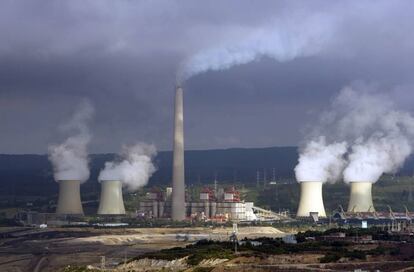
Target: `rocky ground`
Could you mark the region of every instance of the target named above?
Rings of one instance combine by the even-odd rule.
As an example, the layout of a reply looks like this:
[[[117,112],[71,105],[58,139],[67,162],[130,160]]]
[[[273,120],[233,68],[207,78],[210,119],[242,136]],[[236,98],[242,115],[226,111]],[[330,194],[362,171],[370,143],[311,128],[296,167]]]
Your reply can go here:
[[[203,239],[227,240],[233,229],[229,228],[187,228],[183,229],[165,228],[115,229],[71,228],[54,228],[42,229],[20,228],[0,228],[0,234],[2,238],[0,242],[0,271],[28,272],[37,271],[58,271],[69,265],[84,266],[89,265],[100,267],[104,257],[106,268],[115,268],[120,263],[132,256],[137,256],[146,252],[157,251],[161,249],[179,246],[184,246],[195,241]],[[276,229],[269,227],[248,227],[239,229],[240,237],[246,237],[251,238],[264,236],[273,237],[279,237],[285,234]]]

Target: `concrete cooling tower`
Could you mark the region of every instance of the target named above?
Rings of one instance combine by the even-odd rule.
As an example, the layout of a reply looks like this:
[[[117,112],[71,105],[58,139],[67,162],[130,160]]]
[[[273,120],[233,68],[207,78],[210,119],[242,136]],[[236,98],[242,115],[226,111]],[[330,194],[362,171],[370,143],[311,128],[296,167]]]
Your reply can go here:
[[[184,164],[184,138],[183,115],[183,92],[182,88],[178,86],[176,89],[175,100],[174,127],[173,159],[173,175],[172,208],[172,220],[176,221],[180,221],[185,220],[186,215],[185,202],[185,187]]]
[[[319,217],[326,217],[323,201],[322,192],[322,182],[310,182],[304,181],[300,182],[301,190],[299,206],[297,213],[297,217],[309,217],[311,212],[317,212]]]
[[[80,193],[80,180],[59,180],[59,194],[57,207],[56,212],[58,214],[72,214],[81,215],[83,214],[83,210],[81,202]]]
[[[125,214],[125,210],[124,205],[122,191],[122,185],[121,181],[115,180],[102,180],[101,183],[101,192],[99,208],[97,213],[101,215],[116,215]]]
[[[370,182],[350,182],[350,198],[348,207],[347,211],[350,212],[373,212],[375,211],[372,199],[372,183]]]

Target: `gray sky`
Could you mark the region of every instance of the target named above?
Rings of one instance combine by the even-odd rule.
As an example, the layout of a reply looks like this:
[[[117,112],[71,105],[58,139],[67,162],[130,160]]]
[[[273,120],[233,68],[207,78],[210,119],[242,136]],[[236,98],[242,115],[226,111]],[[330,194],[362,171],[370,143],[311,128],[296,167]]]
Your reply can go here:
[[[178,69],[194,56],[217,50],[231,54],[241,46],[244,50],[242,57],[253,47],[259,52],[252,61],[198,74],[184,82],[186,149],[198,149],[298,145],[304,137],[309,126],[342,88],[356,81],[374,83],[383,91],[393,93],[400,106],[411,110],[414,100],[414,15],[414,1],[171,1],[120,1],[104,0],[40,1],[2,0],[0,4],[0,153],[46,153],[48,144],[62,141],[63,137],[58,128],[71,114],[82,99],[88,98],[94,106],[96,113],[91,129],[94,135],[90,148],[90,152],[117,152],[122,144],[143,141],[155,144],[159,150],[171,150],[172,132],[173,93]],[[267,53],[279,44],[272,42],[275,34],[281,41],[281,54],[295,53],[285,60]],[[251,42],[250,37],[259,37],[259,43]],[[208,55],[207,61],[216,60]]]

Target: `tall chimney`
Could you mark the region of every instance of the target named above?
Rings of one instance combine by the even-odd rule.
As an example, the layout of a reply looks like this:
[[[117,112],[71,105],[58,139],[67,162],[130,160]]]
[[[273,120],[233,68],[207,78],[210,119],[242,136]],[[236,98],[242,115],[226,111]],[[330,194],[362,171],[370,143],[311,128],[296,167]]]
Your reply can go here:
[[[59,180],[59,194],[57,207],[56,212],[58,214],[72,214],[81,215],[83,214],[83,210],[81,202],[80,193],[80,180]]]
[[[117,180],[101,180],[101,192],[99,208],[97,213],[101,215],[116,215],[125,214],[125,210],[124,205],[122,191],[122,185],[121,181]]]
[[[322,191],[322,182],[308,181],[300,182],[301,189],[300,200],[298,209],[297,213],[297,217],[309,217],[311,212],[317,212],[319,217],[326,217],[323,200]]]
[[[350,182],[350,198],[348,207],[347,211],[350,212],[374,212],[375,210],[373,205],[372,196],[371,189],[372,191],[372,183],[370,182]]]
[[[176,89],[175,100],[174,127],[173,159],[173,180],[172,203],[172,220],[177,221],[181,221],[185,220],[186,215],[185,202],[185,185],[184,162],[184,141],[183,118],[183,89],[178,85]]]

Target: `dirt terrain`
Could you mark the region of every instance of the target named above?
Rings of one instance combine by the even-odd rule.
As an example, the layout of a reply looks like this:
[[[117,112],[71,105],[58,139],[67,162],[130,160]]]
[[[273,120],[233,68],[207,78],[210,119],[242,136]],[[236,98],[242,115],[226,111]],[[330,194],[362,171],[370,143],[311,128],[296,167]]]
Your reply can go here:
[[[136,256],[146,252],[155,251],[166,248],[181,246],[203,239],[227,240],[232,231],[232,228],[187,228],[183,229],[163,228],[117,229],[71,228],[54,228],[42,229],[20,228],[0,228],[0,271],[28,272],[37,271],[57,271],[68,265],[91,265],[100,267],[104,255],[106,268],[112,268],[132,256]],[[245,237],[252,238],[265,236],[270,237],[282,237],[284,233],[270,227],[248,227],[239,229],[239,238]]]

